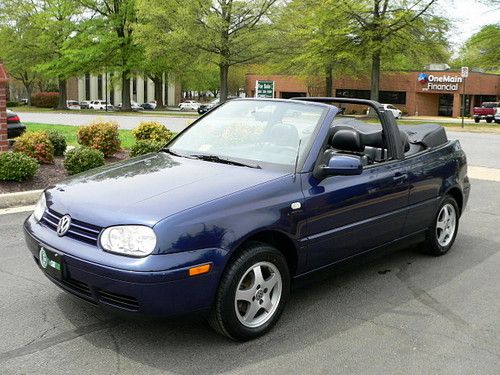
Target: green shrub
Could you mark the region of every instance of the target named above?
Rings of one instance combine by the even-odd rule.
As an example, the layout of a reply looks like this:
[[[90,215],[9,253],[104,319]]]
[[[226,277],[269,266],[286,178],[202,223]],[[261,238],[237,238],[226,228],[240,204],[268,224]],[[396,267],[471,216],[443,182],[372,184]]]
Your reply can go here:
[[[97,150],[87,147],[80,147],[67,151],[64,162],[64,166],[68,173],[71,175],[83,172],[94,168],[99,167],[105,164],[104,155],[101,151]]]
[[[156,122],[148,121],[142,121],[132,132],[137,141],[144,140],[149,140],[158,142],[162,142],[165,144],[172,138],[173,134],[171,131],[161,124]]]
[[[32,95],[32,105],[37,107],[44,108],[53,108],[57,107],[59,99],[59,93],[55,92],[41,92]]]
[[[42,163],[48,164],[53,163],[54,155],[54,147],[51,142],[49,136],[46,132],[40,131],[34,132],[26,132],[16,139],[14,146],[14,150],[18,152],[22,152],[35,159]]]
[[[63,156],[67,146],[66,138],[60,133],[56,131],[52,130],[52,131],[48,132],[49,138],[54,148],[54,155],[57,156]]]
[[[21,152],[7,152],[3,153],[0,153],[0,181],[16,181],[21,182],[32,178],[36,173],[39,167],[37,160]]]
[[[7,108],[16,107],[20,105],[20,103],[16,101],[7,101],[6,106]]]
[[[160,142],[152,140],[138,140],[131,148],[130,152],[130,156],[134,157],[135,156],[143,155],[148,153],[155,152],[159,151],[165,144],[164,142]]]
[[[110,121],[96,121],[87,126],[83,126],[79,128],[77,136],[78,142],[80,145],[89,147],[102,152],[107,157],[111,156],[121,149],[121,143],[119,138],[118,125],[116,122]]]

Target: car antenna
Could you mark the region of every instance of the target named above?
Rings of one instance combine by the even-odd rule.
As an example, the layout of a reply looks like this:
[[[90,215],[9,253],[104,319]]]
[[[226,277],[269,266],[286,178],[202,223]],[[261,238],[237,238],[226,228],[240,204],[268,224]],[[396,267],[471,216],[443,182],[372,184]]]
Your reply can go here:
[[[294,171],[293,182],[295,182],[297,173],[298,162],[300,153],[301,139],[299,139],[299,141],[298,145],[296,158],[294,167]]]

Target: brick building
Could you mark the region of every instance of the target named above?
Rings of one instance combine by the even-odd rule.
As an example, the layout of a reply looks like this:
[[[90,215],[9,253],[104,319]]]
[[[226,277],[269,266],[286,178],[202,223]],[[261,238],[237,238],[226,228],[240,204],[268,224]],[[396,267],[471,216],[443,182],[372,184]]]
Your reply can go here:
[[[434,116],[449,116],[456,117],[460,116],[462,95],[465,83],[466,113],[471,113],[474,106],[486,101],[498,101],[500,97],[500,75],[475,72],[471,72],[465,82],[460,76],[460,71],[445,70],[447,71],[417,71],[383,72],[380,81],[380,103],[393,104],[409,115]],[[295,76],[275,75],[264,75],[246,74],[246,90],[247,96],[255,96],[256,80],[269,80],[275,82],[275,98],[289,98],[295,96],[324,96],[326,91],[324,83]],[[335,78],[333,83],[335,96],[370,99],[370,80],[366,78],[355,78],[343,76]]]
[[[0,152],[7,151],[8,149],[7,127],[6,104],[6,98],[8,81],[8,77],[2,63],[0,61]]]

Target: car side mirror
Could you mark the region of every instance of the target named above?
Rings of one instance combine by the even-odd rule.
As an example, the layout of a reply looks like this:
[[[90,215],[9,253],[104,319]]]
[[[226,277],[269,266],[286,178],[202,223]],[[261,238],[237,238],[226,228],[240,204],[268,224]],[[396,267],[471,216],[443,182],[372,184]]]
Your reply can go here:
[[[363,170],[363,164],[361,158],[355,156],[343,155],[332,155],[326,164],[321,165],[317,171],[316,176],[322,178],[330,176],[338,175],[343,176],[356,175],[360,175]]]

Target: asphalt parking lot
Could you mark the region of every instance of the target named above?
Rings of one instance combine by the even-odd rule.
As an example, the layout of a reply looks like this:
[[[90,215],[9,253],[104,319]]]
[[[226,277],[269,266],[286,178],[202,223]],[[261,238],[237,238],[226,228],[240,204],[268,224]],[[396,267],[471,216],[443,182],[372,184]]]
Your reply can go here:
[[[129,320],[100,310],[61,291],[41,274],[25,247],[21,227],[27,212],[0,215],[0,374],[115,374],[212,374],[231,373],[314,374],[332,373],[355,374],[383,373],[414,374],[500,374],[500,234],[498,223],[500,216],[500,182],[474,179],[468,208],[462,218],[456,243],[450,253],[443,257],[435,258],[421,254],[418,246],[404,247],[363,258],[343,267],[318,274],[302,283],[296,288],[279,324],[267,336],[249,343],[234,343],[216,334],[201,320]],[[498,152],[500,135],[447,132],[450,138],[459,138],[468,155],[469,165],[487,167],[500,175]]]
[[[498,228],[500,183],[473,180],[471,197],[454,248],[445,257],[435,258],[420,254],[418,245],[360,260],[351,265],[319,274],[294,290],[291,301],[276,328],[265,337],[249,343],[234,343],[216,334],[200,320],[142,321],[125,319],[100,310],[61,291],[42,275],[24,247],[21,225],[27,213],[0,215],[0,301],[0,374],[79,374],[88,373],[111,374],[206,374],[237,373],[308,374],[312,373],[493,374],[500,374],[500,274],[500,232]]]

